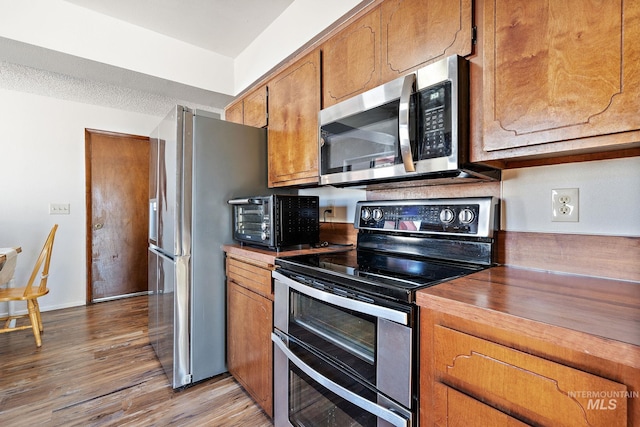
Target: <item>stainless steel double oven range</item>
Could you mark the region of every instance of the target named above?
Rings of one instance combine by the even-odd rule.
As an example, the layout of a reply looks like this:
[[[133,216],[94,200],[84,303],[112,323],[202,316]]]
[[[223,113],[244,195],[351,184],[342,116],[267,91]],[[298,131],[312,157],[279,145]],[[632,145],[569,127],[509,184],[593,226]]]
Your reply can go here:
[[[279,258],[273,276],[275,280],[274,347],[274,418],[276,427],[287,426],[392,426],[413,427],[418,424],[418,351],[427,354],[433,349],[418,348],[418,310],[415,304],[416,290],[484,269],[492,265],[497,217],[498,199],[491,197],[478,198],[359,202],[356,208],[357,248],[340,252]]]

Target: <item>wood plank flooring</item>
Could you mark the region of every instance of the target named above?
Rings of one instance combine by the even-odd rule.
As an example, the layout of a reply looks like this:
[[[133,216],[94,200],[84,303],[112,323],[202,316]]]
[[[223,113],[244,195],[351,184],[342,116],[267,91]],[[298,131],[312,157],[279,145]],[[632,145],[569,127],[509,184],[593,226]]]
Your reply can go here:
[[[42,313],[44,326],[43,345],[37,350],[30,330],[0,334],[0,426],[249,426],[253,427],[272,426],[272,422],[229,374],[224,374],[179,391],[173,391],[148,340],[147,329],[147,297],[143,296]]]

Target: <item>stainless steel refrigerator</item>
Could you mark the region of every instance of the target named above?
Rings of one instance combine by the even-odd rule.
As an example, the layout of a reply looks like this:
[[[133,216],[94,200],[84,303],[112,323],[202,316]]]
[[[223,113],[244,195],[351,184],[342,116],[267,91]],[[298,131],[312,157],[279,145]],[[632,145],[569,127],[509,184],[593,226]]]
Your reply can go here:
[[[151,136],[151,161],[149,215],[149,335],[153,347],[173,387],[178,388],[226,372],[225,354],[226,306],[223,244],[232,243],[231,209],[227,203],[229,199],[266,193],[267,187],[266,130],[214,119],[210,114],[177,105],[158,126]]]

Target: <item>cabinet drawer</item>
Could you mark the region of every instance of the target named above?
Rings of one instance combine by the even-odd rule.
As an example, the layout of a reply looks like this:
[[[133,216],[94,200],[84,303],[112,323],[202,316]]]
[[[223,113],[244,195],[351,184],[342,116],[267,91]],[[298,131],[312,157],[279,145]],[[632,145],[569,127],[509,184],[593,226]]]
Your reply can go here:
[[[235,258],[227,257],[226,262],[226,273],[228,279],[248,289],[252,290],[272,299],[273,290],[272,285],[271,270],[246,262],[239,260]]]
[[[625,426],[627,418],[627,386],[598,376],[444,327],[436,325],[434,329],[436,346],[434,350],[436,375],[440,381],[505,412],[535,425],[564,426]]]

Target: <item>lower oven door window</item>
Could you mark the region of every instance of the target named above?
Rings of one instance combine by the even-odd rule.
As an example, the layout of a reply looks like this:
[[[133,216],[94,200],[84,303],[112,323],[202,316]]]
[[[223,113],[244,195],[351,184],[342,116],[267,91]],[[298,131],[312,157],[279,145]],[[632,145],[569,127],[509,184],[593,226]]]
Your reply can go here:
[[[303,427],[312,426],[341,427],[384,427],[388,426],[409,427],[413,424],[410,410],[397,403],[363,380],[342,367],[336,365],[324,355],[315,353],[294,338],[288,337],[281,332],[274,332],[272,338],[276,347],[274,358],[274,374],[278,381],[286,378],[283,390],[276,390],[275,401],[275,425]]]
[[[321,385],[290,362],[289,377],[289,385],[290,389],[289,398],[289,417],[292,424],[298,426],[376,426],[376,416],[371,413],[364,411],[359,407],[344,399]],[[369,398],[374,399],[376,394],[368,392]]]

